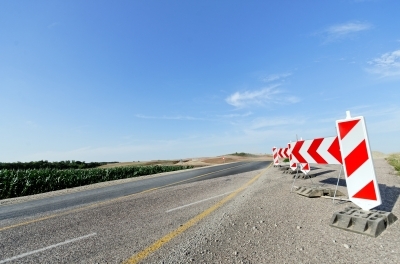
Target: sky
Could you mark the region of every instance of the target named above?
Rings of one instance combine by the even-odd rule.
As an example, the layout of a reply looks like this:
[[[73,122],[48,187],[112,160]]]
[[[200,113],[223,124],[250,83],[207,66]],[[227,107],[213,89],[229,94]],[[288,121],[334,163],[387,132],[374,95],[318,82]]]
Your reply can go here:
[[[371,150],[387,153],[400,152],[400,0],[306,0],[302,1],[172,0],[167,1],[145,0],[114,1],[88,0],[48,1],[2,0],[0,7],[0,162],[55,161],[68,160],[91,161],[132,161],[164,159],[178,159],[225,155],[233,152],[272,153],[272,147],[286,147],[287,143],[297,138],[308,139],[336,136],[336,120],[344,119],[348,110],[352,116],[365,116]]]

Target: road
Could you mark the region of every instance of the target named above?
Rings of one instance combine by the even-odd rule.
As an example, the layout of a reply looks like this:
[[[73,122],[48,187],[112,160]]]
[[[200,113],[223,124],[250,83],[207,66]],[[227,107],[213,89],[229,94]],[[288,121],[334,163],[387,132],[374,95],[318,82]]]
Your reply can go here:
[[[213,210],[217,209],[239,192],[264,168],[270,165],[269,161],[262,162],[240,162],[175,173],[118,185],[18,204],[0,207],[0,263],[120,263],[145,250],[156,251],[154,248],[148,249],[155,241],[159,247],[166,241],[158,242],[163,236],[168,235],[170,239],[196,224],[196,220],[188,226],[188,221],[199,215],[198,221],[212,212],[204,213],[211,207],[218,205]]]

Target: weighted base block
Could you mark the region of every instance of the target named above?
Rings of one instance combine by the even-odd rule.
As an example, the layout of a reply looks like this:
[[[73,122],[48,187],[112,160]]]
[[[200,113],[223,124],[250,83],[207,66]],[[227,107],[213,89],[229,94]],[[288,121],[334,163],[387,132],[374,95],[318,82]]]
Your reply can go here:
[[[311,174],[305,174],[301,172],[300,172],[296,175],[298,176],[294,175],[293,178],[297,177],[295,178],[302,179],[307,179],[315,177],[316,176],[314,176]],[[295,171],[292,173],[290,174],[294,174],[297,172]]]
[[[339,228],[344,230],[353,232],[374,237],[379,236],[387,227],[395,222],[398,218],[390,212],[375,210],[365,211],[359,208],[355,207],[347,207],[342,211],[335,213],[332,217],[329,225],[333,227]]]

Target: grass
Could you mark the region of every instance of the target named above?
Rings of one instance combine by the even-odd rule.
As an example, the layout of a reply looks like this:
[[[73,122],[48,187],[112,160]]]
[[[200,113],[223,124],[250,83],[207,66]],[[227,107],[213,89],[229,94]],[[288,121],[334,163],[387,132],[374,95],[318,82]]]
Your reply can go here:
[[[245,157],[255,157],[256,155],[248,153],[242,152],[238,153],[238,152],[234,153],[229,155],[231,155]]]
[[[388,163],[394,167],[394,168],[398,173],[400,176],[400,153],[396,153],[394,154],[390,154],[386,159]]]

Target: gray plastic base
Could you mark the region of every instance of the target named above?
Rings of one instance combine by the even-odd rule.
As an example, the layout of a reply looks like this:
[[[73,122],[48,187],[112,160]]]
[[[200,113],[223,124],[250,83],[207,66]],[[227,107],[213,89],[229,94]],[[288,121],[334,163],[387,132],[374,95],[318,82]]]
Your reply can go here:
[[[333,197],[335,192],[335,190],[329,189],[331,188],[313,187],[299,187],[296,191],[297,194],[305,196],[311,198],[319,197],[324,196],[328,196]],[[336,197],[337,196],[345,196],[340,191],[336,191]]]
[[[375,210],[365,211],[359,208],[355,207],[348,207],[342,211],[335,213],[334,214],[331,219],[330,226],[357,233],[370,236],[375,237],[379,236],[388,226],[394,223],[398,218],[390,212],[381,211]]]
[[[315,177],[311,174],[305,174],[302,172],[300,172],[297,174],[297,178],[296,175],[293,176],[293,178],[303,179],[307,179]],[[296,171],[292,173],[291,174],[297,173],[296,172]]]

